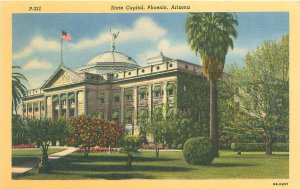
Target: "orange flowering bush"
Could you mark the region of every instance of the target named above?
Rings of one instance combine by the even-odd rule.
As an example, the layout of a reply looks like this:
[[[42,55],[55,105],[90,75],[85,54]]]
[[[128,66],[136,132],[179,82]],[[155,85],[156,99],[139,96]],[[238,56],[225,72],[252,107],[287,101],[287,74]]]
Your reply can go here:
[[[66,141],[68,145],[75,146],[81,146],[81,149],[84,149],[84,157],[88,157],[91,148],[97,146],[115,146],[120,138],[124,132],[122,128],[117,124],[113,122],[108,122],[97,117],[85,116],[80,116],[78,117],[73,117],[68,120],[69,124],[73,126],[73,130],[72,134],[67,137]]]
[[[105,122],[107,123],[103,125],[102,130],[103,130],[102,135],[102,141],[101,139],[103,145],[105,146],[112,147],[116,147],[120,139],[124,134],[125,129],[118,124],[114,122]]]

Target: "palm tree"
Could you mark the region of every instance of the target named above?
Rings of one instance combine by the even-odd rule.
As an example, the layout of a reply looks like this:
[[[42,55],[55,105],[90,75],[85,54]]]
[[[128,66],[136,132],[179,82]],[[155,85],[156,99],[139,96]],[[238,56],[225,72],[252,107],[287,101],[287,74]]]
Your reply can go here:
[[[24,81],[28,81],[24,75],[20,73],[14,71],[12,74],[12,113],[14,110],[16,115],[17,113],[17,107],[20,103],[22,99],[22,97],[26,95],[27,88],[26,87],[22,82]],[[12,66],[12,69],[21,69],[21,67],[17,66]]]
[[[200,55],[202,66],[202,71],[205,77],[209,80],[210,84],[210,138],[215,148],[215,157],[219,157],[218,148],[217,108],[217,81],[222,75],[224,67],[225,62],[225,58],[228,52],[229,47],[233,48],[233,39],[237,37],[237,33],[235,28],[238,24],[236,17],[230,13],[190,13],[186,21],[186,30],[187,38],[189,44],[192,50],[197,54],[199,53]]]

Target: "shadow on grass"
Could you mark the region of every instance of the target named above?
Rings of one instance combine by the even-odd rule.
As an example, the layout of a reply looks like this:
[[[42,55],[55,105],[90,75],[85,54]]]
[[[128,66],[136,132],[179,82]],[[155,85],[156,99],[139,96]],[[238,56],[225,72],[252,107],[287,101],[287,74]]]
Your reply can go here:
[[[62,161],[59,162],[56,162],[56,164],[53,164],[53,170],[58,171],[69,172],[67,171],[74,172],[82,171],[103,172],[128,172],[135,171],[150,172],[154,171],[167,172],[179,172],[192,170],[192,168],[181,167],[171,166],[149,165],[135,165],[135,161],[130,169],[125,163],[124,160],[121,165],[119,164],[95,164],[98,162],[96,162],[92,164],[80,164],[76,162],[71,162],[73,163]]]
[[[156,179],[156,177],[150,175],[146,175],[141,173],[130,172],[118,173],[105,173],[101,174],[101,172],[96,172],[93,174],[89,173],[75,172],[57,172],[53,170],[49,173],[39,173],[39,175],[44,175],[36,179],[34,179],[34,176],[38,173],[31,172],[27,172],[20,175],[15,176],[11,179],[17,180],[21,180],[23,176],[24,177],[28,177],[29,179],[39,180],[55,180],[63,178],[65,180],[74,180],[75,177],[76,179],[78,175],[80,175],[80,179],[101,179],[112,180],[133,179]],[[52,173],[56,177],[51,177]]]
[[[39,157],[27,156],[15,156],[17,157],[13,157],[12,160],[12,166],[20,166],[29,162],[39,161]]]
[[[79,153],[77,154],[71,154],[65,157],[64,158],[64,159],[69,158],[70,160],[74,160],[82,162],[93,162],[97,161],[106,162],[118,162],[125,161],[127,160],[127,156],[117,155],[100,155],[100,156],[96,154],[95,155],[91,154],[88,158],[84,158],[83,155],[84,154]],[[138,162],[154,162],[169,161],[173,161],[180,160],[180,158],[170,158],[160,157],[158,158],[154,157],[150,157],[134,156],[133,159],[133,161]]]
[[[102,175],[98,174],[90,174],[84,175],[85,177],[95,179],[103,179],[112,180],[129,179],[155,179],[155,177],[148,175],[132,173],[128,174],[129,173],[113,173],[109,174]]]
[[[252,166],[256,166],[259,164],[247,163],[213,163],[207,166],[212,167],[243,167]]]
[[[270,155],[260,154],[243,154],[243,152],[241,156],[232,155],[234,156],[225,156],[223,157],[230,158],[284,158],[289,157],[289,154],[274,154]]]

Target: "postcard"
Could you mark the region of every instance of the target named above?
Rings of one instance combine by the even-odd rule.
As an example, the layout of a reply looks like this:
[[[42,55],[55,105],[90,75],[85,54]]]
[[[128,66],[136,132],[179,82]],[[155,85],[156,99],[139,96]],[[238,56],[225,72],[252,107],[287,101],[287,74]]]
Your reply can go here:
[[[60,2],[28,1],[11,2],[5,1],[0,3],[1,15],[1,36],[0,103],[1,117],[0,184],[1,188],[196,188],[299,188],[299,138],[299,129],[297,125],[299,109],[298,92],[299,53],[300,5],[297,1],[284,2],[276,1],[253,2],[249,1],[104,1],[64,1]]]

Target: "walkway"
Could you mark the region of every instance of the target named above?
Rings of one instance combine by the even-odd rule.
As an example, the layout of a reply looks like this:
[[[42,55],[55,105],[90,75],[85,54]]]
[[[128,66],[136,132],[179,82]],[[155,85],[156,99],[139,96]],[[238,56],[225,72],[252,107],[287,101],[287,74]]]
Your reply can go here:
[[[24,173],[34,168],[38,167],[39,162],[35,161],[30,161],[32,162],[27,162],[21,165],[20,165],[13,167],[12,168],[12,177],[16,176],[16,175]],[[78,148],[71,147],[67,147],[67,149],[63,151],[59,152],[49,155],[49,161],[52,161],[58,159],[71,153],[77,150]]]

